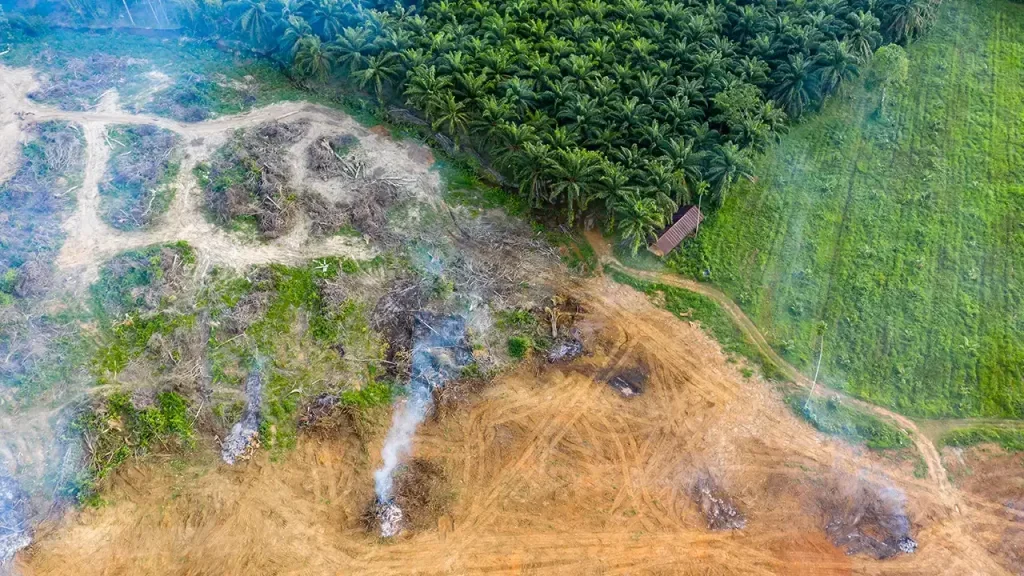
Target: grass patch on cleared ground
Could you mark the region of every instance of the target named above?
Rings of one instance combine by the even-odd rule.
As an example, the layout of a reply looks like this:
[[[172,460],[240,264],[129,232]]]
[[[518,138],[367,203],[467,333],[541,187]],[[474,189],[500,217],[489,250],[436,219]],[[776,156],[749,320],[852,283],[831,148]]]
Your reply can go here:
[[[754,344],[738,329],[725,311],[714,301],[702,295],[683,289],[659,283],[650,282],[633,277],[610,266],[606,266],[605,271],[614,281],[630,286],[654,299],[661,306],[683,320],[698,322],[722,347],[726,352],[747,358],[755,365],[760,366],[765,377],[774,379],[783,378],[774,363],[762,354]]]
[[[940,446],[947,446],[964,447],[987,443],[997,444],[1007,451],[1017,452],[1024,451],[1024,429],[1001,428],[992,426],[977,426],[953,430],[942,436],[939,442]]]
[[[810,375],[813,371],[822,327],[825,335],[822,376],[828,385],[913,416],[933,418],[951,416],[1024,417],[1024,235],[1024,66],[1024,6],[1001,0],[945,1],[933,32],[909,48],[910,74],[907,87],[889,95],[884,116],[878,115],[879,94],[859,86],[798,126],[757,165],[758,183],[737,185],[720,209],[669,263],[676,271],[717,284],[742,306],[784,357]]]
[[[903,430],[876,417],[845,405],[838,398],[808,398],[803,394],[794,394],[786,397],[786,402],[796,414],[810,423],[818,430],[828,435],[839,437],[854,443],[863,443],[869,448],[879,450],[898,449],[910,447],[912,443],[907,433]]]

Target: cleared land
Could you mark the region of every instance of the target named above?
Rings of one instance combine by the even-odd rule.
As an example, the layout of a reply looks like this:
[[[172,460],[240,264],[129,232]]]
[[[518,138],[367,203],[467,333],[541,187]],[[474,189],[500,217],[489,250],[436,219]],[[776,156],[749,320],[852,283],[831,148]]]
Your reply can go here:
[[[361,516],[372,496],[372,473],[378,462],[383,429],[369,434],[344,425],[327,434],[301,437],[295,450],[276,462],[261,454],[241,468],[228,468],[209,461],[176,467],[159,464],[128,466],[114,481],[105,507],[85,511],[42,537],[22,559],[33,574],[175,574],[180,572],[230,574],[751,574],[1010,574],[1019,567],[1004,535],[1013,535],[1015,514],[981,490],[969,500],[948,501],[933,482],[914,479],[909,470],[893,471],[889,462],[837,440],[822,438],[785,408],[782,398],[757,379],[745,378],[698,325],[681,322],[628,287],[597,278],[578,290],[590,313],[581,325],[593,355],[564,366],[526,365],[473,394],[448,416],[431,420],[419,433],[414,456],[441,468],[453,499],[429,527],[385,543],[364,531]],[[879,563],[862,556],[847,556],[826,539],[820,506],[838,478],[888,487],[906,496],[906,511],[921,546],[916,554]],[[710,532],[689,490],[701,469],[709,469],[748,521],[743,531]],[[624,400],[600,375],[638,365],[645,365],[651,374],[640,396]]]
[[[757,166],[758,183],[738,186],[698,237],[671,260],[677,270],[718,284],[745,309],[783,356],[810,375],[824,334],[823,377],[828,384],[910,415],[925,417],[961,416],[1024,417],[1024,240],[1024,161],[1024,67],[1024,6],[999,0],[944,3],[935,31],[909,48],[911,63],[907,87],[887,100],[885,116],[878,115],[879,93],[861,88],[829,105],[821,114],[794,128]]]

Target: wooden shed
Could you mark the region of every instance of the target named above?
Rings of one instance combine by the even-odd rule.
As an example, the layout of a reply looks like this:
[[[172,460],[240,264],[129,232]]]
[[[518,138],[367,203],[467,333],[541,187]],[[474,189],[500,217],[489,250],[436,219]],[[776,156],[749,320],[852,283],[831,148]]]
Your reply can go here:
[[[673,217],[671,226],[661,232],[657,240],[649,249],[658,256],[664,256],[681,243],[683,239],[695,233],[704,216],[698,207],[694,205],[687,205],[680,208]]]

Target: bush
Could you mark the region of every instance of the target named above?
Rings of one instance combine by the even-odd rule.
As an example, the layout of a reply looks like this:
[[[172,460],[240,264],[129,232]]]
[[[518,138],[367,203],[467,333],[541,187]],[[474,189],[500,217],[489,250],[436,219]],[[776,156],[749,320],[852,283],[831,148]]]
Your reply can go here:
[[[911,440],[905,431],[874,416],[859,411],[845,405],[837,398],[807,398],[801,395],[793,395],[786,398],[787,403],[795,413],[809,422],[818,430],[828,435],[840,437],[853,442],[863,443],[869,448],[879,450],[905,448],[911,446]]]
[[[534,348],[534,343],[531,338],[524,336],[513,336],[508,339],[508,354],[514,358],[521,359],[526,357]]]

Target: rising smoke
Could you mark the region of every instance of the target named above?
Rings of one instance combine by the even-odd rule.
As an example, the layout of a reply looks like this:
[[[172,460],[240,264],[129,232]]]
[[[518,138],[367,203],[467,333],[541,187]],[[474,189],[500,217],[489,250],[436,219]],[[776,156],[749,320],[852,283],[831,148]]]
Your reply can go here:
[[[445,316],[424,312],[417,312],[414,325],[411,374],[407,395],[395,410],[392,425],[387,435],[382,451],[382,465],[375,473],[375,489],[378,502],[387,503],[393,499],[394,474],[411,452],[413,437],[419,425],[427,416],[433,403],[433,390],[440,387],[453,378],[457,377],[462,368],[472,361],[471,350],[466,341],[466,319],[460,316]]]

